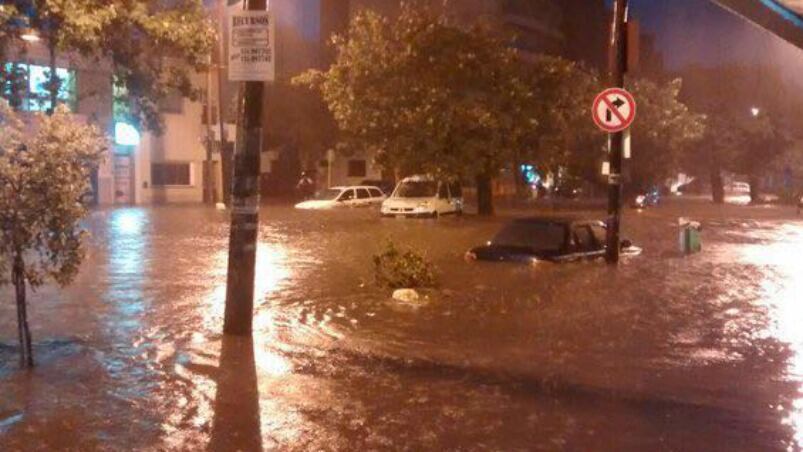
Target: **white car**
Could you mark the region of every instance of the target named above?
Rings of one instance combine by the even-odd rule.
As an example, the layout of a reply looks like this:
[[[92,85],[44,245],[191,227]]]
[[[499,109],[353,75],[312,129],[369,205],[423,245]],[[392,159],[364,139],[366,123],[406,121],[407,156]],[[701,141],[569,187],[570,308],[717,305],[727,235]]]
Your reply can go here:
[[[450,214],[459,215],[463,213],[463,205],[462,190],[459,184],[440,181],[428,176],[413,176],[404,179],[397,185],[393,193],[382,203],[381,214],[388,217],[437,217]]]
[[[295,208],[310,210],[330,209],[342,207],[367,207],[380,205],[386,198],[382,190],[377,187],[371,186],[351,186],[347,187],[333,187],[319,191],[312,199],[301,202],[295,205]]]
[[[736,181],[731,183],[728,187],[728,191],[734,193],[750,193],[750,187],[749,183]]]

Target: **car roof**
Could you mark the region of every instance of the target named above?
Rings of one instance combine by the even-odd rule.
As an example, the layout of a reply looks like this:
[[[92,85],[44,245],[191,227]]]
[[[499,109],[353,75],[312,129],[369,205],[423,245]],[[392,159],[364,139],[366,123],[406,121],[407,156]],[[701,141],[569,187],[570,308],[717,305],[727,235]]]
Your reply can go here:
[[[357,185],[355,186],[338,186],[330,187],[330,189],[337,190],[358,189],[358,188],[371,189],[376,189],[381,191],[381,188],[375,186],[363,185]]]
[[[549,216],[545,215],[545,216],[518,218],[512,221],[515,223],[524,224],[555,223],[566,225],[575,224],[579,224],[604,223],[597,219],[571,215],[561,215]]]

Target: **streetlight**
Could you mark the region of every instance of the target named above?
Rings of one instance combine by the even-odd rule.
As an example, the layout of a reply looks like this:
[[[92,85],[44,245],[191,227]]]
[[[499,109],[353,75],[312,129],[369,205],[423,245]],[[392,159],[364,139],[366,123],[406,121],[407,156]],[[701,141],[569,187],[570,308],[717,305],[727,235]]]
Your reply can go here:
[[[751,113],[753,117],[757,117],[760,113],[760,109],[757,107],[752,107],[750,110]]]

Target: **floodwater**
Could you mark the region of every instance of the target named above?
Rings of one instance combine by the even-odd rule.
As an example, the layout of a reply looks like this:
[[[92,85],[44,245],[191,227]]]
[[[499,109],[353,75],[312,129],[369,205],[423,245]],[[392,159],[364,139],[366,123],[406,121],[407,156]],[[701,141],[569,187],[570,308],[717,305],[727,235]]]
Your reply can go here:
[[[464,251],[490,238],[503,219],[450,218],[433,221],[379,219],[374,211],[298,212],[282,206],[262,209],[254,341],[221,335],[227,258],[227,218],[225,213],[196,207],[127,208],[94,211],[87,222],[92,234],[83,272],[69,289],[42,288],[31,297],[31,319],[38,367],[31,372],[17,370],[16,328],[10,291],[0,292],[0,449],[5,450],[629,450],[798,450],[803,442],[803,266],[803,220],[788,210],[676,202],[653,210],[627,213],[624,234],[645,249],[643,255],[627,259],[618,270],[596,263],[525,266],[463,262]],[[372,257],[388,239],[424,251],[437,265],[441,283],[420,306],[400,304],[372,283]],[[682,214],[704,221],[704,253],[685,258],[677,254],[677,217]]]

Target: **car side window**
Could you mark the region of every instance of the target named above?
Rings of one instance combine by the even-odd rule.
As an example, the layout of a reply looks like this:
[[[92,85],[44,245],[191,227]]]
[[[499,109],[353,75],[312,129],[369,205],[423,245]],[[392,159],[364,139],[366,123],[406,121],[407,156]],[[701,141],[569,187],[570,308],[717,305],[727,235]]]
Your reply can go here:
[[[345,191],[340,195],[340,196],[338,200],[342,202],[345,201],[349,201],[353,199],[354,199],[354,190],[350,189]]]
[[[439,186],[439,190],[438,195],[440,199],[448,199],[449,197],[448,185],[444,183],[440,183]]]
[[[367,189],[361,188],[359,189],[357,189],[357,195],[359,199],[367,199],[371,197]]]
[[[381,190],[373,188],[369,189],[369,190],[371,194],[371,197],[377,198],[383,196]]]
[[[577,226],[573,228],[573,235],[575,247],[575,252],[587,252],[594,251],[596,247],[591,231],[588,226]]]

